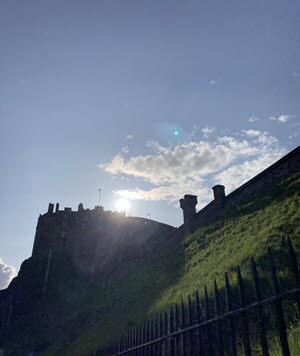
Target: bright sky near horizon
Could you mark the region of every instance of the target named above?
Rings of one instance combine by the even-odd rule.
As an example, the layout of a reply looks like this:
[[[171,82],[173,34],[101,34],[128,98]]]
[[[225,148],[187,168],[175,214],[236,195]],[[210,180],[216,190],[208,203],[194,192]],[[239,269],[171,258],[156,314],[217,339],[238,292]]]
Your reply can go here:
[[[200,208],[213,199],[211,187],[218,183],[225,184],[227,194],[299,145],[300,113],[300,1],[257,0],[239,1],[159,0],[63,0],[3,0],[0,4],[0,156],[1,160],[0,289],[4,288],[23,260],[30,257],[38,215],[46,212],[50,201],[76,209],[81,200],[85,207],[94,207],[98,202],[98,189],[101,188],[101,204],[107,210],[115,210],[115,202],[121,198],[130,199],[129,215],[145,217],[150,214],[153,219],[177,226],[182,224],[182,214],[178,201],[184,194],[197,194]]]

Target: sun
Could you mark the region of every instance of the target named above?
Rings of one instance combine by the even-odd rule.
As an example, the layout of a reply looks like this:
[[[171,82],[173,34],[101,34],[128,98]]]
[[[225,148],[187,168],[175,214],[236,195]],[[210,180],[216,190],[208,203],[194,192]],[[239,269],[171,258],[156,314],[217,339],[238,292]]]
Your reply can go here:
[[[119,199],[115,204],[116,210],[120,212],[121,211],[128,210],[128,209],[130,206],[130,204],[128,200],[124,199]]]

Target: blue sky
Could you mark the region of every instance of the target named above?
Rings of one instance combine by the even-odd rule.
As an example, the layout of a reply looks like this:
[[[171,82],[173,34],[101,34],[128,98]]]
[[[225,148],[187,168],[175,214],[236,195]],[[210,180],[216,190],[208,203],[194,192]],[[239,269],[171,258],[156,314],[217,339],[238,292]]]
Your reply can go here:
[[[158,1],[126,0],[62,0],[40,1],[3,0],[0,5],[0,143],[1,177],[0,272],[4,286],[23,260],[30,257],[38,214],[46,212],[49,201],[75,209],[81,200],[86,207],[94,207],[98,201],[98,187],[102,190],[101,203],[106,210],[115,210],[115,202],[121,197],[129,198],[131,202],[128,214],[145,217],[149,212],[153,219],[177,226],[182,223],[182,214],[177,202],[184,193],[198,194],[199,209],[212,199],[211,186],[223,182],[228,193],[294,148],[299,145],[300,49],[300,5],[298,1],[230,1],[162,0]]]

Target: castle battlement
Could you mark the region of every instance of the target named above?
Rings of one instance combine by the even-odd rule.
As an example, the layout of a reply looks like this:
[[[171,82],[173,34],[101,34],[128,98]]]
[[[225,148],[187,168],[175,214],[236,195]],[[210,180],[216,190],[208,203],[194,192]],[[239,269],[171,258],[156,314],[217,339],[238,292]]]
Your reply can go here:
[[[77,211],[72,211],[72,207],[66,207],[62,210],[59,209],[59,204],[57,202],[55,212],[53,203],[49,203],[48,210],[45,214],[40,215],[38,221],[32,255],[38,254],[42,253],[50,248],[54,248],[63,249],[66,244],[66,239],[75,240],[77,234],[91,228],[98,230],[101,226],[116,225],[122,224],[126,218],[125,211],[118,212],[106,211],[104,210],[103,206],[97,206],[93,209],[85,209],[82,203],[79,204]]]
[[[90,214],[99,214],[97,215],[107,214],[111,215],[112,214],[119,217],[124,217],[126,212],[124,211],[119,212],[115,211],[111,211],[109,210],[105,211],[103,206],[96,205],[94,209],[87,208],[85,209],[82,202],[78,205],[78,209],[77,211],[73,211],[71,207],[64,207],[64,209],[63,210],[59,210],[59,203],[56,203],[56,207],[54,212],[54,205],[53,203],[49,203],[48,209],[47,213],[46,213],[41,216],[48,216],[54,214],[62,214],[60,213],[69,214],[79,214],[77,213],[83,214],[81,213]]]
[[[110,261],[115,258],[115,252],[119,260],[112,263],[118,263],[128,255],[143,257],[147,250],[153,248],[169,235],[175,228],[171,226],[149,219],[138,217],[125,217],[125,211],[117,212],[105,211],[103,206],[97,206],[93,209],[85,209],[82,203],[79,204],[77,211],[72,211],[71,207],[66,207],[61,211],[57,202],[54,212],[54,204],[50,202],[47,212],[39,216],[36,231],[32,254],[34,256],[47,257],[51,251],[54,251],[66,253],[71,259],[74,265],[81,274],[89,275],[93,278],[101,272],[104,267],[110,265]]]

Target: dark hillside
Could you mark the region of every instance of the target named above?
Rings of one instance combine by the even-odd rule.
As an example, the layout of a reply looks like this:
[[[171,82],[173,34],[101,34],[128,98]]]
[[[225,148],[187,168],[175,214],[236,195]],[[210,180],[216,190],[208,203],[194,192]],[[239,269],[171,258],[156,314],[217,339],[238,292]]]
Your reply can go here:
[[[201,292],[206,283],[211,292],[213,278],[217,279],[219,289],[223,289],[223,276],[225,271],[229,272],[233,289],[237,286],[234,274],[237,265],[241,266],[246,283],[250,280],[249,259],[254,256],[259,266],[259,272],[263,279],[267,276],[266,261],[267,246],[273,246],[278,264],[280,283],[285,286],[290,284],[291,280],[287,276],[287,262],[281,251],[287,233],[293,242],[297,254],[300,255],[300,174],[298,173],[279,184],[272,191],[258,197],[249,203],[236,208],[215,223],[199,229],[182,240],[175,242],[172,238],[135,267],[126,279],[112,283],[105,288],[99,287],[82,278],[78,277],[64,256],[54,256],[56,262],[51,265],[47,284],[39,283],[39,289],[44,296],[37,302],[33,295],[38,291],[33,287],[23,293],[26,297],[21,306],[28,305],[20,321],[9,328],[5,328],[1,341],[9,355],[24,355],[20,352],[40,349],[37,355],[87,355],[106,341],[123,333],[148,318],[162,311],[189,294],[193,295],[197,288]],[[31,273],[36,272],[33,284],[43,281],[47,261],[39,261],[40,271],[37,267],[37,262],[29,258],[23,278],[30,279]],[[0,293],[0,297],[16,289],[20,290],[21,278],[17,278],[9,289]],[[262,287],[265,295],[270,294],[271,286],[267,282]],[[254,297],[248,294],[249,299]],[[16,341],[15,334],[19,335]]]

